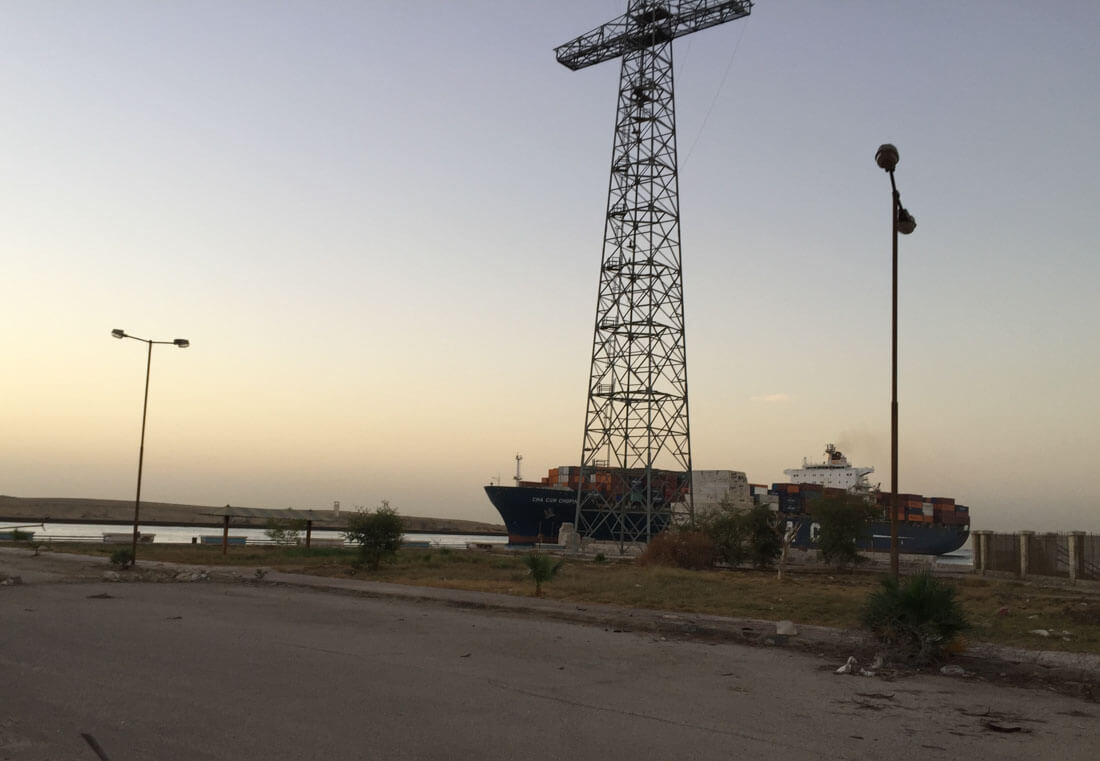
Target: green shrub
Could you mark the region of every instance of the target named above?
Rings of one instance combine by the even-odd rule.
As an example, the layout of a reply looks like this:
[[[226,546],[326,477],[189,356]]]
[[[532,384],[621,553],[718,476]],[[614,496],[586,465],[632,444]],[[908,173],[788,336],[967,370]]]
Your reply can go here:
[[[776,514],[765,506],[757,506],[747,510],[735,510],[727,507],[711,512],[699,520],[699,529],[711,539],[714,545],[717,561],[737,566],[748,561],[760,568],[770,567],[780,556],[782,547]]]
[[[780,556],[782,549],[778,516],[766,506],[756,506],[741,514],[747,538],[747,549],[748,559],[756,568],[765,569],[771,567]]]
[[[881,579],[881,588],[868,595],[861,621],[883,642],[896,648],[902,657],[915,663],[924,664],[934,660],[950,642],[970,626],[957,599],[955,586],[937,579],[929,570],[902,581],[888,576]]]
[[[359,545],[359,554],[361,562],[371,570],[378,570],[382,561],[393,557],[400,546],[404,528],[402,520],[395,509],[389,506],[388,501],[384,501],[374,512],[362,511],[352,514],[348,520],[348,527],[344,534],[348,540]]]
[[[114,566],[121,568],[127,568],[134,564],[134,556],[132,550],[129,548],[114,550],[109,557],[109,562]]]
[[[741,514],[732,510],[721,509],[705,515],[698,520],[699,530],[709,537],[713,544],[715,552],[715,560],[733,566],[740,565],[748,560],[749,555],[747,545],[746,526]]]
[[[644,565],[652,564],[699,570],[712,567],[716,559],[716,551],[714,542],[708,535],[698,530],[682,529],[668,529],[650,540],[645,550],[639,558],[639,562]]]
[[[554,563],[552,556],[547,555],[536,552],[532,552],[523,557],[523,561],[536,585],[536,596],[542,596],[542,584],[554,578],[564,564],[564,557]]]
[[[857,543],[869,535],[871,521],[876,511],[875,507],[858,495],[844,494],[844,495],[820,497],[812,501],[810,508],[812,519],[818,523],[820,528],[817,540],[817,545],[823,560],[833,565],[848,565],[866,561],[857,548]]]
[[[300,540],[300,532],[306,528],[306,521],[299,519],[287,519],[269,518],[264,532],[266,536],[277,544],[282,545],[297,545]]]

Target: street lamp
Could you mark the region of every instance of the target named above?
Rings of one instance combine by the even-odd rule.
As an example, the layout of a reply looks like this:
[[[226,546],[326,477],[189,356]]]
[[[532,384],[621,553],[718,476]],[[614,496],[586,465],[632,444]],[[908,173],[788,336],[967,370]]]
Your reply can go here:
[[[130,338],[148,344],[147,362],[140,446],[136,493],[134,513],[131,563],[136,565],[136,550],[139,534],[139,517],[145,432],[152,348],[154,344],[167,344],[174,345],[179,348],[187,348],[190,344],[187,339],[178,338],[170,341],[157,341],[141,338],[128,334],[121,329],[113,329],[110,334],[117,339]]]
[[[909,235],[915,230],[916,220],[901,204],[900,195],[894,179],[894,171],[899,160],[898,150],[893,144],[882,144],[875,155],[876,164],[889,174],[892,188],[892,384],[891,411],[891,484],[890,517],[891,534],[890,543],[890,574],[896,580],[899,574],[898,522],[897,512],[898,456],[897,351],[898,233]]]

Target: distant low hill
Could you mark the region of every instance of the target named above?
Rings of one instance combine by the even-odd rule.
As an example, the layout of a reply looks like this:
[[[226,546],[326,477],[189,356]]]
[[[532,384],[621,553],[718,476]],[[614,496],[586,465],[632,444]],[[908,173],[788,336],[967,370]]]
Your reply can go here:
[[[0,521],[35,523],[41,522],[131,524],[133,520],[134,501],[69,498],[25,498],[0,495]],[[140,523],[147,525],[174,525],[221,526],[222,518],[208,514],[222,511],[224,507],[185,505],[142,501],[140,508]],[[504,526],[465,520],[401,515],[407,531],[421,533],[442,533],[503,535],[507,532]],[[344,510],[337,514],[330,510],[314,510],[314,527],[340,529],[345,527],[349,511]],[[235,518],[231,519],[233,526],[265,527],[265,519]]]

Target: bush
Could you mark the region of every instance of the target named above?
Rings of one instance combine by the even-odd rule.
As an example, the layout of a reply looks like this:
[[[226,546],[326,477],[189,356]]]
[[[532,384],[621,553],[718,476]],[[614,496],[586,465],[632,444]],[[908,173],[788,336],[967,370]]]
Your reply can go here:
[[[650,540],[645,550],[639,558],[639,562],[644,565],[652,564],[699,570],[712,567],[716,559],[715,544],[711,538],[701,531],[681,529],[670,529],[659,534]]]
[[[764,569],[771,567],[781,554],[782,546],[777,520],[777,514],[772,512],[767,506],[756,506],[740,516],[745,525],[748,544],[747,550],[748,558],[756,568]]]
[[[905,659],[920,664],[925,664],[935,659],[949,643],[970,626],[957,600],[955,587],[934,577],[931,572],[925,571],[902,582],[892,577],[881,578],[881,588],[869,594],[861,620],[881,641],[896,648]]]
[[[757,506],[745,511],[726,509],[718,510],[700,519],[699,529],[710,538],[715,547],[716,559],[735,567],[749,561],[760,569],[770,567],[781,554],[782,546],[776,516],[767,506]]]
[[[745,522],[740,514],[731,510],[719,510],[701,517],[698,522],[700,531],[710,538],[714,546],[716,561],[725,563],[732,566],[738,566],[748,559],[746,540]]]
[[[370,570],[378,570],[382,561],[395,555],[400,546],[404,528],[403,523],[396,510],[389,505],[387,501],[383,502],[374,512],[362,511],[352,514],[348,520],[348,527],[344,534],[348,540],[358,544],[360,559]]]
[[[856,564],[866,559],[858,553],[857,543],[868,536],[870,529],[870,523],[876,511],[875,507],[857,495],[846,494],[838,496],[819,497],[810,504],[812,519],[820,525],[817,541],[822,558],[828,563],[837,565]]]
[[[299,543],[300,533],[306,526],[306,521],[299,519],[289,519],[283,520],[275,518],[268,518],[267,527],[264,532],[267,537],[279,545],[295,545]]]
[[[134,556],[131,549],[128,548],[124,549],[119,549],[112,552],[109,557],[109,562],[114,566],[121,568],[127,568],[133,565],[134,561]]]
[[[554,578],[565,562],[563,557],[555,564],[551,556],[535,552],[523,556],[523,561],[536,585],[536,596],[542,596],[542,584]]]

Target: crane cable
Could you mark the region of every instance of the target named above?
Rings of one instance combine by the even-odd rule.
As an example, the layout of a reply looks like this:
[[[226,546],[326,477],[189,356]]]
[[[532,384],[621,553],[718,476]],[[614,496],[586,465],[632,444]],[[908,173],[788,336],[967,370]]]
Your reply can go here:
[[[697,133],[686,155],[680,164],[681,168],[686,165],[701,137],[711,114],[728,79],[735,58],[743,40],[748,23],[753,17],[749,16],[744,19],[745,23],[740,24],[741,33],[733,49],[721,80],[710,105],[707,110]]]

